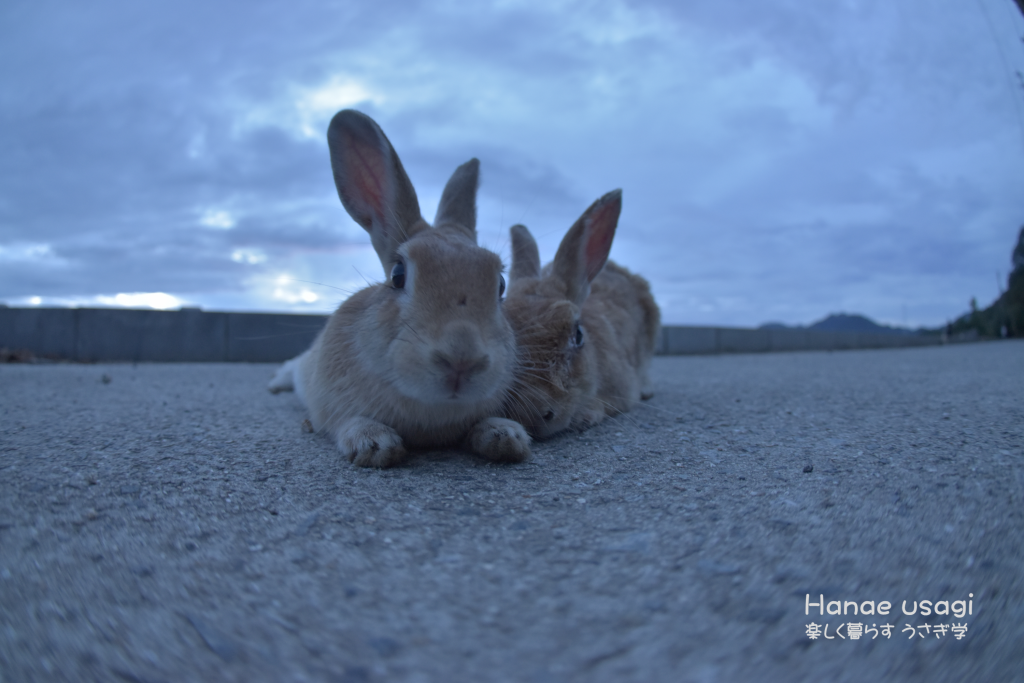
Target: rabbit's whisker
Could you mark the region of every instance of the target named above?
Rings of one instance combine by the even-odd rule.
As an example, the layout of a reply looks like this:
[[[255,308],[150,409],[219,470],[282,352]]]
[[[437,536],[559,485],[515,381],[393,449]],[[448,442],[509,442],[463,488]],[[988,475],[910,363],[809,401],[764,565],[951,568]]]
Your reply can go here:
[[[288,277],[282,279],[290,282],[310,284],[340,291],[351,296],[356,292],[317,281],[311,281]]]

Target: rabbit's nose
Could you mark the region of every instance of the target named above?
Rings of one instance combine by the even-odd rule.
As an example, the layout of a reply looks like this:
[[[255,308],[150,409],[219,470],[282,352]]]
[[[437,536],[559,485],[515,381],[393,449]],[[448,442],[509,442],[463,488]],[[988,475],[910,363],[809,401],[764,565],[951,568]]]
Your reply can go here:
[[[466,384],[473,376],[486,370],[490,365],[490,357],[486,354],[471,356],[460,355],[455,357],[440,351],[434,351],[432,355],[432,361],[444,374],[444,381],[446,388],[456,395],[465,388]]]
[[[465,391],[470,380],[490,367],[491,359],[476,327],[464,321],[456,321],[446,326],[444,333],[431,355],[432,362],[443,374],[445,387],[454,395]]]

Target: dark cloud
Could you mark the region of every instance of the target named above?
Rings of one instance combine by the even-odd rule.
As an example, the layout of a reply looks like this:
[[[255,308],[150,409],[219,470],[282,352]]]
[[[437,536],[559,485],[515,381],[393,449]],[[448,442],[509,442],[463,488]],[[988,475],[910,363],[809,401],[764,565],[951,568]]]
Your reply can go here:
[[[949,303],[996,288],[990,271],[1001,266],[1024,215],[1020,192],[1022,124],[1001,58],[1016,69],[1024,60],[1014,25],[996,22],[993,36],[978,5],[827,3],[618,2],[450,6],[421,2],[344,3],[296,2],[65,3],[13,0],[0,10],[0,300],[110,296],[119,292],[165,292],[209,305],[286,308],[310,303],[291,291],[278,300],[267,282],[289,277],[350,286],[351,272],[378,271],[366,234],[348,219],[335,196],[323,133],[334,108],[355,105],[377,118],[400,153],[428,215],[452,169],[474,155],[482,160],[481,242],[501,248],[511,222],[527,222],[549,258],[562,234],[589,203],[611,188],[624,188],[624,212],[613,256],[649,276],[671,322],[759,323],[776,313],[788,322],[808,322],[838,305],[870,315],[890,315],[897,281],[933,323],[958,313]]]

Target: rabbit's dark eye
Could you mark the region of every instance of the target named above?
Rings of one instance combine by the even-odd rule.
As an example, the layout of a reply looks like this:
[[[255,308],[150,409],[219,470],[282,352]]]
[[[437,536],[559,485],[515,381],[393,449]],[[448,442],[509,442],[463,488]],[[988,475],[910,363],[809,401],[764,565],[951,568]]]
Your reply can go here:
[[[584,344],[583,331],[581,327],[577,322],[574,336],[572,340],[572,344],[577,348],[581,348]]]
[[[399,289],[404,288],[405,280],[405,268],[403,263],[399,262],[393,266],[391,273],[391,280],[394,288]]]
[[[551,421],[554,417],[554,412],[549,410],[543,415],[543,419],[546,421]]]
[[[499,275],[499,299],[503,296],[506,288],[506,284],[503,276]]]

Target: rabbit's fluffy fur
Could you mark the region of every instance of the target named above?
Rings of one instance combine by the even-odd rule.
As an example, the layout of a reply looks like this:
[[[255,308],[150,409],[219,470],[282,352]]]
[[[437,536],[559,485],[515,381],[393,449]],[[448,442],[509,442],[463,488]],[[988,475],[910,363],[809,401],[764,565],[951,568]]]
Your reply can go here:
[[[529,456],[529,437],[520,424],[498,416],[512,383],[516,351],[514,334],[501,309],[502,265],[497,255],[476,245],[476,194],[479,164],[475,158],[457,168],[444,190],[433,228],[421,217],[416,193],[389,141],[373,119],[349,109],[335,115],[328,132],[332,168],[339,196],[350,216],[368,231],[388,280],[355,293],[336,310],[308,351],[282,365],[268,387],[274,392],[294,389],[309,410],[314,429],[332,434],[342,452],[358,466],[390,467],[404,459],[406,448],[463,445],[478,454],[496,461],[520,461]]]
[[[515,387],[506,406],[506,415],[522,423],[533,437],[544,438],[567,428],[582,429],[601,421],[606,416],[630,410],[638,400],[651,397],[648,370],[660,328],[660,313],[646,280],[607,260],[621,208],[621,191],[615,190],[595,202],[565,235],[553,262],[541,269],[536,243],[524,225],[512,227],[513,262],[505,311],[516,332],[520,358]]]

